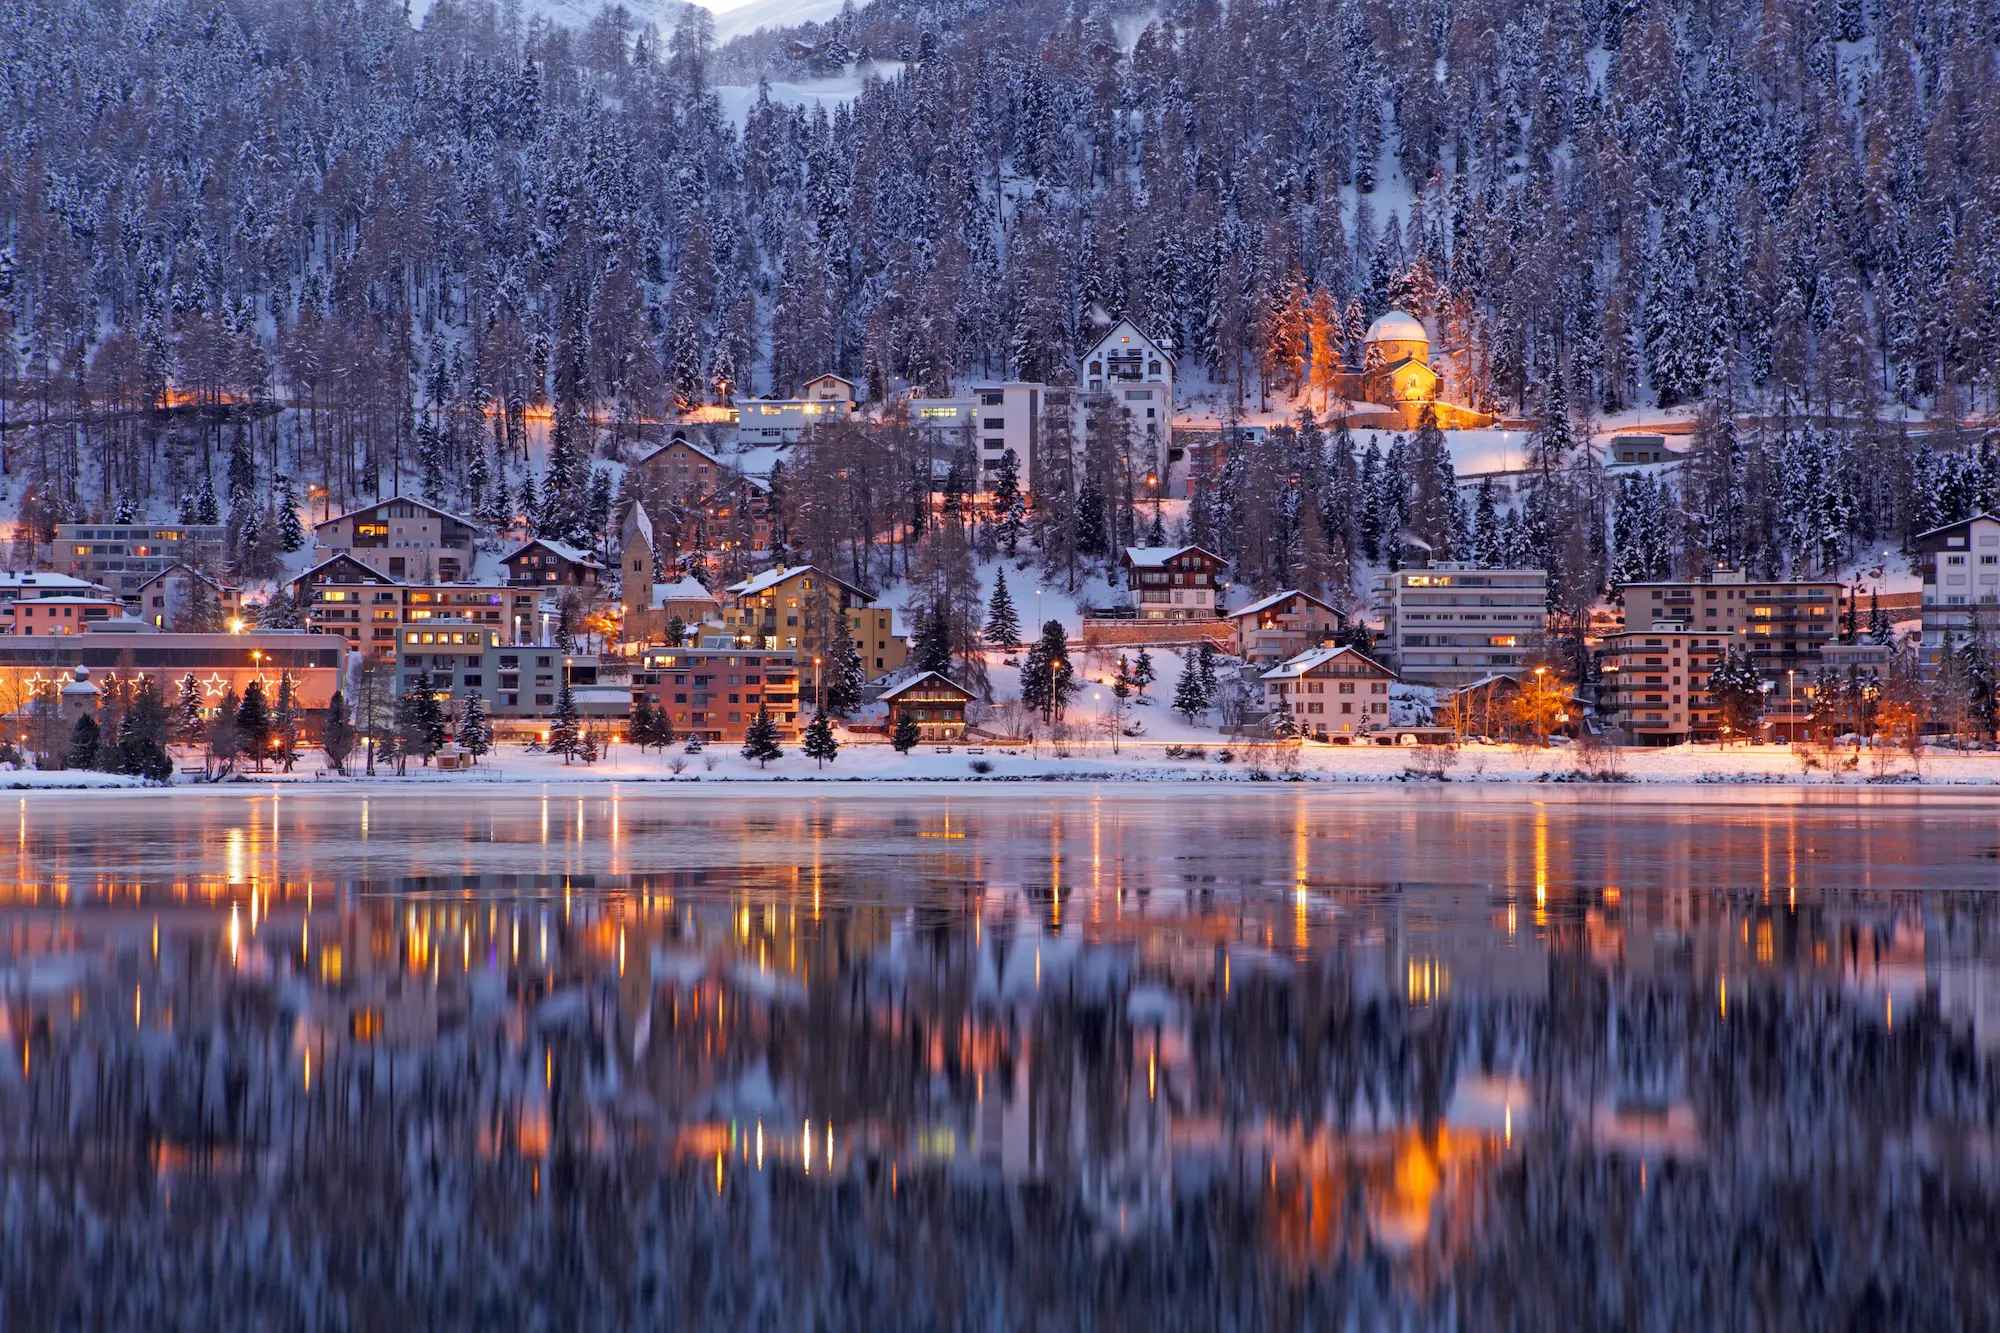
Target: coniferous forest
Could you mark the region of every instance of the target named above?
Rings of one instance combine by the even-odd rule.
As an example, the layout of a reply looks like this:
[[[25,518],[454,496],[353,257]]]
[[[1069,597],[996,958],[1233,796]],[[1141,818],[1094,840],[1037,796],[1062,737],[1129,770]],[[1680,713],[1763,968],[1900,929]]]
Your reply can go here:
[[[1128,314],[1177,347],[1182,372],[1245,405],[1312,404],[1327,368],[1354,363],[1367,320],[1403,306],[1437,328],[1465,402],[1540,423],[1526,500],[1461,497],[1427,434],[1362,441],[1305,422],[1231,458],[1232,477],[1184,517],[1258,588],[1300,577],[1341,592],[1362,560],[1394,560],[1400,530],[1465,559],[1531,558],[1556,569],[1578,605],[1611,578],[1725,561],[1816,574],[1993,502],[2000,466],[1981,433],[2000,391],[2000,115],[1995,115],[1995,16],[1970,0],[1420,0],[1120,5],[882,0],[829,22],[717,44],[703,10],[660,32],[613,6],[576,31],[492,3],[440,0],[418,25],[389,2],[15,3],[0,14],[0,397],[13,502],[43,538],[63,518],[213,512],[274,533],[273,493],[332,508],[393,489],[424,494],[498,524],[523,513],[546,531],[601,532],[610,509],[591,460],[623,457],[659,421],[837,369],[876,399],[983,375],[1064,382],[1095,311]],[[1574,460],[1594,414],[1692,404],[1701,410],[1689,464],[1673,481],[1618,488]],[[814,542],[866,546],[908,513],[887,481]],[[805,110],[768,92],[837,73],[860,78],[853,98]],[[1130,504],[1083,527],[1107,551],[1153,517]],[[801,508],[823,487],[779,486]]]

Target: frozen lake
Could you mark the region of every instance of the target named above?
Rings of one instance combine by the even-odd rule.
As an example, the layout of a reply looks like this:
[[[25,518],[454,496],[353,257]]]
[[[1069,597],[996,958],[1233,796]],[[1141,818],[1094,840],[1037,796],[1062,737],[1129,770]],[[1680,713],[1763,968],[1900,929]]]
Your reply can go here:
[[[1939,1328],[1999,1325],[2000,801],[1970,792],[1889,790],[1095,787],[673,790],[594,786],[440,791],[30,794],[15,801],[12,859],[0,848],[0,1327],[751,1329]]]

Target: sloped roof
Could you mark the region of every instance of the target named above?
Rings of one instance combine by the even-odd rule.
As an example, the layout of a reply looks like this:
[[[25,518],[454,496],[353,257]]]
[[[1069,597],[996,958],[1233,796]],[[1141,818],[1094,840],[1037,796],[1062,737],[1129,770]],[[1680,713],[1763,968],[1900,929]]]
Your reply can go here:
[[[642,468],[647,464],[676,445],[684,446],[710,462],[726,469],[730,466],[712,452],[688,439],[684,436],[677,436],[658,448],[650,452],[635,465]]]
[[[650,518],[646,512],[642,502],[634,500],[627,511],[626,524],[628,528],[636,528],[649,547],[654,544],[654,533]]]
[[[315,530],[360,515],[368,513],[389,503],[406,503],[425,510],[430,513],[476,529],[480,526],[468,517],[452,513],[413,497],[398,495],[384,498],[314,523]]]
[[[351,566],[361,577],[351,581],[363,583],[393,586],[402,586],[402,581],[371,568],[346,551],[339,551],[332,556],[307,569],[293,579],[294,583],[303,582],[327,570],[332,566],[344,562]]]
[[[219,591],[235,587],[185,563],[177,561],[140,584],[134,592],[141,594],[155,583],[165,579],[174,574],[183,572],[203,581]]]
[[[975,697],[972,692],[943,674],[935,671],[925,671],[882,692],[878,697],[878,701],[885,702],[893,699],[929,680],[939,681],[965,695],[968,700]]]
[[[2000,522],[2000,517],[1986,511],[1980,511],[1958,521],[1938,526],[1912,536],[1910,540],[1914,541],[1963,527],[1982,519],[1989,521]],[[1796,583],[1801,580],[1791,580]]]
[[[806,566],[776,567],[728,587],[726,591],[738,597],[753,596],[762,593],[795,576],[808,573],[817,573],[823,578],[872,603],[873,599],[865,591],[846,581],[808,565]]]
[[[1219,555],[1194,545],[1177,547],[1129,547],[1125,549],[1125,558],[1134,568],[1162,568],[1171,559],[1190,552],[1199,552],[1220,564],[1225,563]]]
[[[81,593],[110,591],[103,585],[70,575],[43,571],[0,571],[0,589],[60,589]]]
[[[1396,673],[1351,645],[1315,649],[1299,655],[1262,674],[1259,679],[1268,680],[1298,678],[1346,653],[1387,676],[1396,679]]]
[[[683,578],[671,583],[655,583],[652,590],[652,607],[659,608],[669,601],[699,601],[714,604],[717,599],[703,584],[692,578]]]
[[[538,537],[525,542],[501,559],[504,564],[533,547],[540,546],[565,560],[593,568],[603,569],[602,564],[592,555],[565,543]]]
[[[1231,619],[1256,614],[1294,597],[1302,597],[1324,610],[1337,616],[1342,614],[1321,599],[1297,589],[1289,589],[1271,595],[1226,614]]]

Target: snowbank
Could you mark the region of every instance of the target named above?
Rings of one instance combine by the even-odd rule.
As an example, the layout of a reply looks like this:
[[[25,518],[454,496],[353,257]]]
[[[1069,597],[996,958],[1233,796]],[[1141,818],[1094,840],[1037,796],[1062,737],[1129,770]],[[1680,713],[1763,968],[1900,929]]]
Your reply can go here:
[[[1917,764],[1902,754],[1862,755],[1851,770],[1844,756],[1808,764],[1786,746],[1685,746],[1617,751],[1610,759],[1573,749],[1471,744],[1446,753],[1413,747],[1237,744],[1210,733],[1200,740],[1093,740],[1062,745],[921,747],[905,757],[880,741],[850,743],[823,769],[789,745],[783,758],[763,768],[716,744],[700,755],[637,753],[627,746],[614,746],[611,757],[589,766],[506,746],[473,771],[460,774],[413,767],[401,778],[386,770],[372,778],[323,775],[316,755],[303,758],[293,774],[242,774],[226,783],[309,788],[460,787],[526,784],[870,784],[914,781],[995,784],[1054,781],[1367,783],[1433,781],[1490,783],[1771,784],[1838,785],[1903,784],[2000,786],[2000,753],[1925,754]],[[137,786],[136,781],[96,774],[26,774],[22,786]],[[172,791],[214,791],[213,785],[177,778]]]

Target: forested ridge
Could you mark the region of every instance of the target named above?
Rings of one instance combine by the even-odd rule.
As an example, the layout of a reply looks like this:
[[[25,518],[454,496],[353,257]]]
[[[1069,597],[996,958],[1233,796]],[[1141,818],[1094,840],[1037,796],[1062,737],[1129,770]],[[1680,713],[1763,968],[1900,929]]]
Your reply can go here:
[[[1356,357],[1363,322],[1393,305],[1425,315],[1451,357],[1455,398],[1543,419],[1701,400],[1706,411],[1693,465],[1648,518],[1655,560],[1820,569],[1989,501],[2000,477],[1974,426],[1994,400],[2000,123],[1993,106],[1995,18],[1974,3],[1769,0],[1189,3],[1144,11],[1086,4],[877,4],[831,22],[715,47],[702,14],[659,34],[612,8],[580,32],[521,17],[518,7],[445,0],[417,28],[391,3],[75,3],[0,7],[0,269],[6,330],[0,394],[31,520],[198,507],[220,432],[168,429],[156,408],[276,400],[312,411],[251,420],[255,466],[325,487],[334,506],[394,486],[495,518],[552,507],[569,531],[588,508],[588,462],[678,411],[838,369],[878,396],[980,373],[1062,382],[1096,309],[1129,314],[1179,348],[1183,367],[1262,403]],[[753,93],[739,128],[718,89],[834,71],[878,73],[829,115]],[[1422,525],[1423,496],[1381,507],[1355,490],[1340,513],[1318,496],[1328,546],[1352,556],[1368,523]],[[1299,545],[1299,467],[1263,465],[1285,494],[1277,550]],[[557,455],[529,470],[528,420],[548,413]],[[1618,551],[1571,552],[1601,579]],[[1609,518],[1608,488],[1567,492]],[[1568,419],[1544,451],[1568,451]]]

